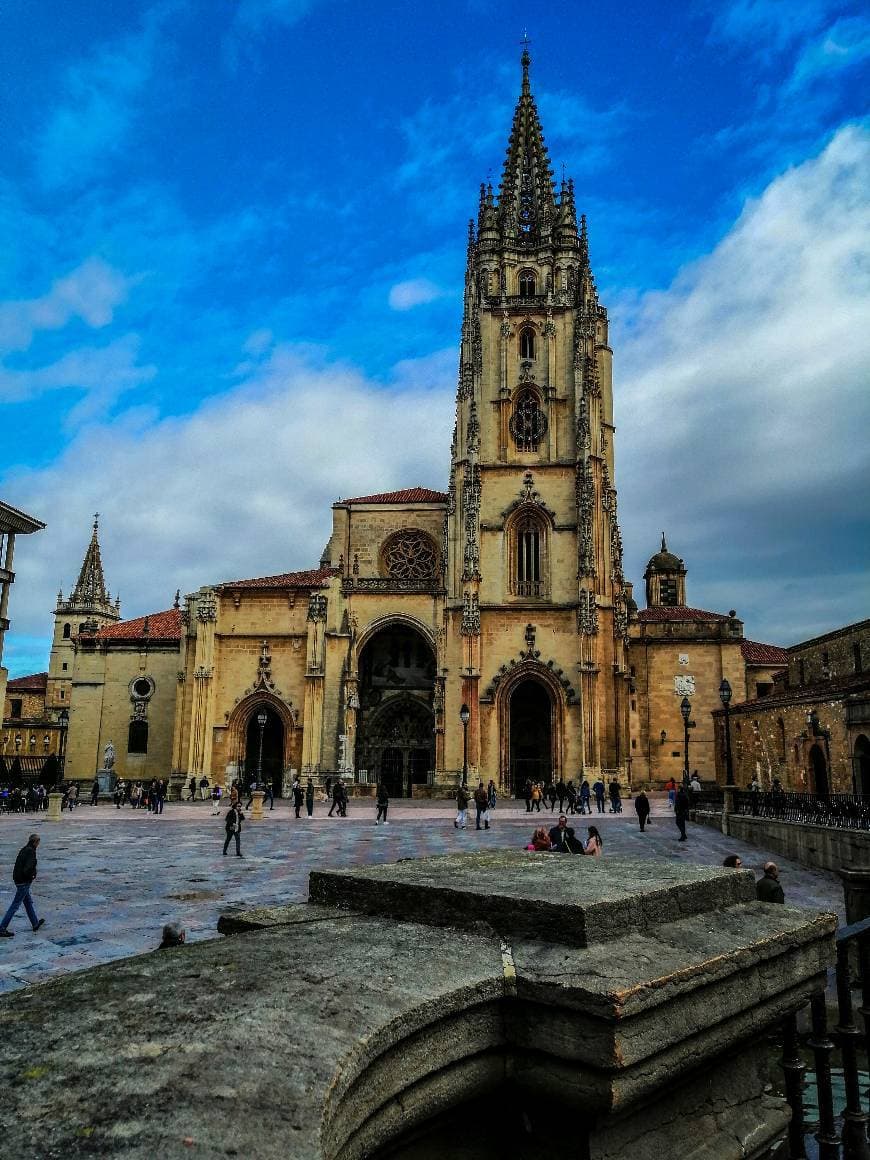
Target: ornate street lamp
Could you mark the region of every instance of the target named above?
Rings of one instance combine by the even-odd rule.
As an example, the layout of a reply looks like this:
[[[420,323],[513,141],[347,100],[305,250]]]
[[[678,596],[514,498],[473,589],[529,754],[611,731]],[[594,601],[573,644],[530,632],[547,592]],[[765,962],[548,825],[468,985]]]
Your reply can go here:
[[[725,717],[725,749],[726,771],[726,786],[734,786],[734,779],[730,732],[730,713],[729,708],[732,695],[732,689],[727,679],[723,678],[719,688],[719,696],[724,709]]]
[[[257,785],[261,784],[262,780],[262,766],[263,746],[264,730],[268,718],[266,710],[264,709],[257,714],[257,723],[260,729],[257,774]]]
[[[470,718],[470,711],[467,704],[463,703],[461,707],[459,716],[463,727],[463,762],[462,783],[464,787],[467,787],[468,781],[468,764],[467,759],[468,725]]]
[[[689,731],[691,727],[690,716],[691,718],[691,703],[686,695],[684,696],[680,705],[680,711],[683,719],[684,727],[684,759],[683,782],[684,786],[688,791],[689,783]]]

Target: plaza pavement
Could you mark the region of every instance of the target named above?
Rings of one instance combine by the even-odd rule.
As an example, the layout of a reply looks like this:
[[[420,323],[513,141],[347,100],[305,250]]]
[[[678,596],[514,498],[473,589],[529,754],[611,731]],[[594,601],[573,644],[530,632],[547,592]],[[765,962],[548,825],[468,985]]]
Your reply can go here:
[[[472,810],[467,831],[453,829],[454,807],[448,802],[392,802],[389,826],[374,826],[374,803],[352,799],[346,819],[326,818],[327,805],[318,801],[313,819],[296,820],[287,802],[278,802],[262,822],[246,822],[242,835],[243,859],[222,855],[225,810],[214,818],[210,802],[191,804],[169,803],[160,817],[107,804],[81,806],[58,822],[49,822],[44,814],[0,816],[0,917],[12,897],[11,871],[16,854],[31,832],[40,833],[39,872],[33,891],[37,912],[47,923],[38,933],[33,933],[22,907],[11,923],[16,938],[0,940],[0,993],[155,948],[164,922],[181,922],[190,941],[217,937],[217,917],[228,909],[306,900],[309,871],[321,868],[341,868],[439,854],[526,845],[536,824],[553,825],[558,818],[547,811],[530,818],[522,802],[499,802],[490,831],[475,831]],[[682,844],[665,798],[653,798],[653,824],[641,835],[631,801],[622,815],[596,815],[569,819],[583,838],[590,822],[600,826],[605,853],[719,865],[726,854],[737,853],[756,873],[770,856],[778,862],[787,902],[844,916],[841,884],[836,875],[804,868],[768,852],[722,836],[712,828],[689,824],[689,840]]]

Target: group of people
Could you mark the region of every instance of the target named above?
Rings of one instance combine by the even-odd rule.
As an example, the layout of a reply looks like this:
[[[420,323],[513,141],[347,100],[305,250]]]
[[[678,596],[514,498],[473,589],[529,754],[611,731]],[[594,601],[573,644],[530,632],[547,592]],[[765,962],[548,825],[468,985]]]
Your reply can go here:
[[[461,783],[457,789],[455,797],[457,808],[457,813],[454,822],[454,828],[463,829],[467,827],[469,805],[473,799],[476,815],[476,830],[490,829],[491,812],[495,810],[497,799],[497,792],[494,781],[490,779],[486,788],[481,780],[473,793],[469,792],[467,785]]]
[[[529,851],[540,852],[553,852],[595,856],[602,856],[604,844],[597,826],[589,826],[587,830],[587,840],[585,844],[576,837],[575,828],[568,825],[567,816],[563,813],[559,815],[558,824],[548,830],[544,827],[537,828],[534,832],[530,843],[524,848]]]
[[[128,805],[133,809],[144,809],[154,815],[162,814],[168,794],[168,782],[161,778],[153,778],[149,781],[119,779],[112,790],[112,799],[117,810]],[[96,806],[101,792],[99,780],[94,778],[91,790],[91,804]]]
[[[47,809],[48,801],[48,791],[42,783],[25,787],[17,786],[0,786],[0,813],[17,813],[36,812]]]
[[[583,778],[578,788],[571,779],[567,783],[561,778],[554,782],[551,778],[546,782],[527,779],[522,793],[526,804],[526,812],[541,812],[542,804],[548,806],[552,814],[558,802],[559,811],[569,814],[592,814],[592,802],[594,798],[597,813],[602,814],[606,812],[617,814],[623,812],[619,782],[614,777],[607,785],[600,776],[590,787],[587,779]]]

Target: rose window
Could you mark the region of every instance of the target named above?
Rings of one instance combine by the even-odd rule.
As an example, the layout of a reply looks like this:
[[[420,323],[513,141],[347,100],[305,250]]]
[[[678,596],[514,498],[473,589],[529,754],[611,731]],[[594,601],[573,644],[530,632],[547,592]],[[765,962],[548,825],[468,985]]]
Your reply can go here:
[[[435,546],[430,537],[420,532],[406,531],[392,535],[383,548],[382,556],[385,569],[389,577],[396,579],[411,580],[428,580],[435,576],[437,568],[437,554]]]
[[[536,451],[547,430],[546,416],[541,409],[537,395],[532,391],[522,391],[517,399],[515,408],[510,420],[510,430],[518,451]]]

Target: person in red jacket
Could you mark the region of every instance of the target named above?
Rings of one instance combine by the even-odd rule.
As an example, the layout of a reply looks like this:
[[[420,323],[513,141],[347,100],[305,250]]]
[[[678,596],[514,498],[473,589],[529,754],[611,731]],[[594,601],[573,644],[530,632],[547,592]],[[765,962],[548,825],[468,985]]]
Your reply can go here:
[[[14,932],[8,930],[8,924],[23,903],[34,933],[44,925],[45,920],[37,917],[30,895],[30,888],[37,875],[37,862],[36,851],[41,838],[36,834],[31,834],[26,845],[19,851],[13,870],[13,881],[16,887],[15,896],[0,924],[0,937],[14,937]]]

